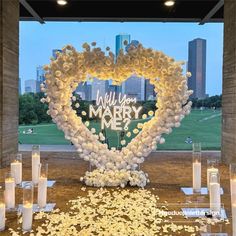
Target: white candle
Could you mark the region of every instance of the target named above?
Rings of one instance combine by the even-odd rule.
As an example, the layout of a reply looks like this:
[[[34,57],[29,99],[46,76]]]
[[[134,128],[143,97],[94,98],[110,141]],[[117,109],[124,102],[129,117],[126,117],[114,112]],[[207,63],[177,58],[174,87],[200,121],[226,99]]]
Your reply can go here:
[[[36,153],[32,155],[32,180],[33,184],[38,184],[39,174],[39,169],[40,159],[40,155]]]
[[[209,191],[210,176],[211,173],[217,173],[220,171],[218,169],[213,167],[209,167],[208,169],[207,167],[207,186]]]
[[[236,203],[236,179],[231,179],[230,181],[231,195],[231,201],[232,205],[234,203]]]
[[[4,203],[0,203],[0,231],[6,230],[5,229],[5,204]]]
[[[5,181],[5,199],[6,207],[9,208],[15,208],[15,183],[14,178],[6,178]]]
[[[193,162],[193,190],[198,191],[202,190],[201,189],[201,163],[199,162]]]
[[[47,178],[45,177],[41,177],[39,178],[38,189],[38,205],[40,208],[44,208],[46,206],[47,200]]]
[[[221,201],[220,188],[220,184],[218,183],[213,182],[211,183],[210,184],[209,190],[210,196],[210,209],[213,211],[220,212],[221,206]]]
[[[16,162],[12,162],[11,165],[11,173],[14,177],[15,179],[15,183],[17,184],[21,184],[22,180],[22,163],[18,161],[14,161]]]
[[[232,228],[233,232],[232,236],[236,236],[236,204],[232,204]]]
[[[30,231],[32,228],[33,211],[33,204],[29,203],[27,203],[23,205],[22,222],[22,227],[23,231]]]

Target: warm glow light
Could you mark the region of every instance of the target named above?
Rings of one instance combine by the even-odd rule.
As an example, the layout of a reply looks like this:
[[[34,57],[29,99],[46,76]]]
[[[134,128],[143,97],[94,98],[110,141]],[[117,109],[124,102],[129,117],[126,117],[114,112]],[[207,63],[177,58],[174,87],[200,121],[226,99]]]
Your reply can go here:
[[[167,0],[169,1],[165,1],[164,5],[165,3],[165,6],[168,6],[169,7],[174,5],[175,3],[175,1],[171,0]]]
[[[58,4],[63,6],[67,4],[67,1],[65,0],[57,0],[57,2]]]

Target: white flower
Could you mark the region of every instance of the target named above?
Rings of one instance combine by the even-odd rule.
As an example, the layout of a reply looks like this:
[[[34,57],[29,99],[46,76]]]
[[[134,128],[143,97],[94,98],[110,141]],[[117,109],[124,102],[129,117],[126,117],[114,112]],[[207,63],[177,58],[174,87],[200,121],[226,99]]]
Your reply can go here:
[[[88,122],[87,120],[85,123],[85,127],[86,125],[88,127],[90,124],[89,120]]]
[[[56,77],[61,77],[62,74],[61,71],[59,71],[59,70],[55,72]]]
[[[163,138],[161,138],[159,142],[161,143],[159,144],[161,144],[165,143],[165,139]]]
[[[140,129],[144,128],[143,127],[143,123],[138,123],[137,127]]]
[[[84,116],[86,116],[87,113],[84,111],[83,111],[80,113]]]
[[[142,117],[142,119],[147,119],[147,115],[145,114],[143,114]]]
[[[79,108],[80,106],[79,102],[78,104],[77,102],[75,105],[76,108]]]
[[[138,134],[139,132],[139,130],[135,128],[133,131],[134,134]]]
[[[94,128],[92,128],[91,131],[92,133],[96,133],[96,129]]]
[[[187,77],[191,77],[192,76],[191,72],[187,72],[186,75]]]
[[[152,110],[148,112],[149,117],[150,116],[153,116],[154,114],[154,112]]]
[[[126,144],[126,140],[121,140],[121,145],[125,145]]]

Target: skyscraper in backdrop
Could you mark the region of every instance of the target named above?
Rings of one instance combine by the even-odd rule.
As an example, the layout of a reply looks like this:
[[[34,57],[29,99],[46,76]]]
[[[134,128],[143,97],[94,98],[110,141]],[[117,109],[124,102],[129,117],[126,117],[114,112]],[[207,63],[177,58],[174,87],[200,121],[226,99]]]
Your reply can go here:
[[[145,79],[143,78],[138,77],[134,75],[133,75],[125,81],[122,85],[122,93],[128,95],[128,97],[136,98],[138,101],[142,101],[145,100]],[[139,46],[139,41],[137,40],[133,40],[127,45],[126,45],[125,49],[126,53],[131,47],[136,48]]]
[[[129,34],[118,34],[120,35],[116,35],[116,47],[115,45],[116,51],[116,57],[117,57],[121,49],[123,49],[125,51],[127,45],[125,45],[125,41],[128,43],[126,44],[130,44],[130,38],[131,38]]]
[[[100,80],[96,78],[94,78],[92,83],[91,92],[91,100],[96,100],[97,96],[97,92],[99,91],[99,96],[104,97],[106,92],[107,92],[107,87],[108,81]]]
[[[25,93],[36,93],[37,91],[37,83],[36,83],[37,81],[33,79],[29,79],[31,80],[25,80]]]
[[[188,55],[188,71],[191,72],[192,76],[188,79],[188,85],[189,89],[193,90],[195,92],[190,97],[195,98],[202,99],[206,97],[206,40],[204,39],[198,38],[189,42]]]
[[[155,100],[156,95],[154,89],[154,85],[150,84],[150,81],[146,79],[145,82],[145,101]]]
[[[37,93],[40,92],[40,84],[44,82],[45,80],[45,72],[43,68],[43,66],[38,66],[36,69],[36,91]]]
[[[128,34],[118,34],[120,35],[116,35],[115,42],[115,54],[116,58],[117,58],[121,49],[125,52],[126,44],[125,46],[125,41],[126,41],[128,45],[130,42],[130,35]],[[115,92],[117,94],[121,92],[122,88],[121,86],[114,85],[112,84],[112,80],[110,80],[108,86],[108,91],[106,92]]]
[[[43,68],[43,66],[38,66],[36,69],[36,80],[40,82],[41,83],[43,83],[45,80],[45,72]]]
[[[92,99],[92,86],[91,82],[83,82],[85,83],[80,83],[77,88],[76,90],[76,94],[78,94],[82,100],[91,101]]]

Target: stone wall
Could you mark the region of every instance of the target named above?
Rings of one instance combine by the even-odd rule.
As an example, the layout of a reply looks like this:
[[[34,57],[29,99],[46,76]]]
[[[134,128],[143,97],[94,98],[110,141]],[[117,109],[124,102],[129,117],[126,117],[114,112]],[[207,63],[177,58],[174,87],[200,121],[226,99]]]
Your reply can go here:
[[[225,0],[224,11],[224,55],[223,78],[223,106],[222,110],[223,114],[222,125],[222,160],[226,163],[236,162],[236,0]]]
[[[19,0],[0,0],[0,166],[6,166],[9,162],[9,154],[17,152],[18,146],[18,108],[19,100],[18,96],[19,60]]]

